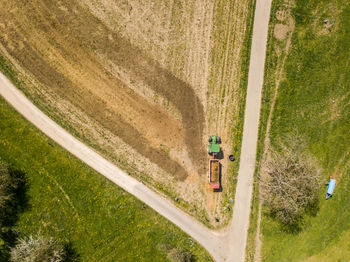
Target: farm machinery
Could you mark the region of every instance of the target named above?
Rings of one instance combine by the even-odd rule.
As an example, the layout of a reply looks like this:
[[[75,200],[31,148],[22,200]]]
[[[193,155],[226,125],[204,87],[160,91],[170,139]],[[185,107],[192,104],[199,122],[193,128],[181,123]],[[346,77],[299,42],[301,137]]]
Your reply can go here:
[[[221,185],[220,184],[220,177],[221,165],[219,159],[214,158],[221,152],[220,143],[221,145],[221,140],[219,136],[218,136],[212,135],[214,136],[209,136],[208,143],[209,141],[208,148],[208,154],[212,157],[209,161],[209,176],[208,174],[209,181],[209,185],[214,191],[220,189]]]

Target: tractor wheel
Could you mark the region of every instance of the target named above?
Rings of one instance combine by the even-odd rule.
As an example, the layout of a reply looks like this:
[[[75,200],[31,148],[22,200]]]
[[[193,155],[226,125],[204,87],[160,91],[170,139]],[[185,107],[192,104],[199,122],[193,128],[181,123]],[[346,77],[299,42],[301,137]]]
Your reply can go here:
[[[210,143],[212,143],[212,138],[213,137],[209,136],[208,141]]]
[[[218,135],[216,139],[216,140],[218,144],[221,144],[221,139]]]
[[[208,150],[207,151],[209,155],[211,155],[210,146],[208,146]]]

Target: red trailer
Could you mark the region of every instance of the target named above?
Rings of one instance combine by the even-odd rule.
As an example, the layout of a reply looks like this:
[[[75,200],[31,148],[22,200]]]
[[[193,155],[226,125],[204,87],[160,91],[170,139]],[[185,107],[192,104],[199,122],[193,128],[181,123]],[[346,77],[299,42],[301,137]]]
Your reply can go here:
[[[209,162],[209,184],[211,188],[215,189],[219,189],[220,187],[220,164],[218,159],[210,159]]]

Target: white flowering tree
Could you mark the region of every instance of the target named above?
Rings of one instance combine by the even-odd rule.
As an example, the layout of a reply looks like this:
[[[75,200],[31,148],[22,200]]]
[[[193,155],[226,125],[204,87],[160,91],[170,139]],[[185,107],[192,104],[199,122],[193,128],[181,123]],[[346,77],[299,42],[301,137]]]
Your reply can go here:
[[[269,207],[273,216],[285,225],[295,225],[300,219],[307,209],[316,203],[320,184],[320,176],[321,170],[317,167],[316,162],[307,151],[305,144],[297,135],[293,135],[286,138],[284,142],[280,142],[279,150],[271,150],[266,160],[263,165],[261,176],[262,195],[266,205]]]
[[[10,261],[15,262],[34,262],[38,261],[53,262],[59,262],[64,260],[65,254],[64,250],[64,246],[54,239],[52,238],[47,238],[40,236],[36,237],[31,236],[27,237],[18,239],[18,244],[10,250]]]

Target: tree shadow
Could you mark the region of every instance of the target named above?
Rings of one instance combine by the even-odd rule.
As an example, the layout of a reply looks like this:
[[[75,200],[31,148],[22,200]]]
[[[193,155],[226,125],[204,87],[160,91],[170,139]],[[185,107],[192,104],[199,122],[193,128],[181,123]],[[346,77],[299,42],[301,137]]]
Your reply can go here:
[[[81,257],[80,256],[70,242],[66,244],[65,243],[64,249],[65,253],[65,257],[63,261],[66,262],[77,262],[81,261]]]
[[[303,223],[303,219],[302,217],[296,218],[294,218],[294,222],[288,223],[284,223],[279,219],[277,214],[278,212],[279,211],[274,212],[268,209],[263,214],[269,217],[273,220],[277,222],[279,227],[281,230],[282,231],[289,234],[297,234],[301,232]]]
[[[298,234],[302,231],[303,225],[304,220],[301,217],[297,222],[290,224],[286,224],[280,223],[280,224],[282,231],[283,231],[290,234],[294,234],[294,235]]]
[[[9,167],[9,173],[12,180],[12,186],[11,190],[12,196],[10,200],[6,203],[3,209],[0,209],[0,221],[1,229],[0,233],[1,237],[6,244],[13,247],[18,236],[18,232],[12,228],[16,223],[20,214],[29,207],[28,197],[27,193],[28,187],[26,180],[26,176],[24,172],[20,170]]]
[[[10,175],[13,180],[14,187],[12,192],[13,196],[8,202],[5,209],[1,213],[1,224],[5,227],[9,227],[13,226],[17,222],[19,214],[21,213],[29,207],[28,197],[27,193],[28,187],[25,177],[26,177],[24,172],[20,170],[14,169],[10,167],[9,170]]]
[[[315,217],[318,213],[320,209],[319,204],[319,199],[317,198],[316,197],[315,201],[314,201],[308,206],[306,210],[306,214],[311,215],[309,216]]]
[[[309,204],[304,213],[304,214],[297,218],[296,218],[294,223],[285,224],[279,221],[276,217],[276,215],[271,212],[269,213],[270,217],[278,221],[282,230],[287,233],[292,234],[296,234],[300,233],[304,228],[305,230],[305,216],[310,216],[315,217],[319,211],[319,200],[318,198],[313,201],[313,202]]]

